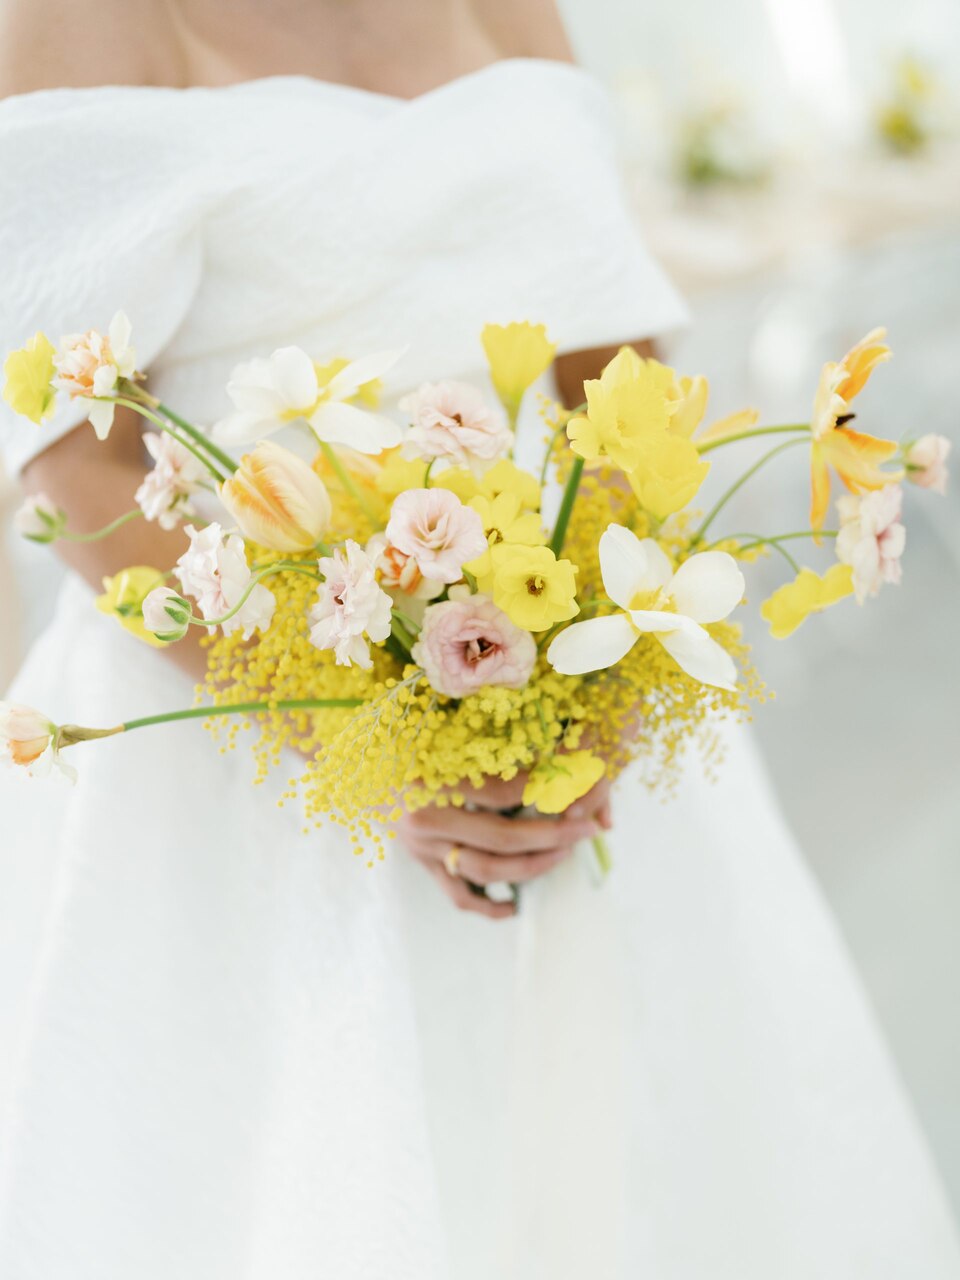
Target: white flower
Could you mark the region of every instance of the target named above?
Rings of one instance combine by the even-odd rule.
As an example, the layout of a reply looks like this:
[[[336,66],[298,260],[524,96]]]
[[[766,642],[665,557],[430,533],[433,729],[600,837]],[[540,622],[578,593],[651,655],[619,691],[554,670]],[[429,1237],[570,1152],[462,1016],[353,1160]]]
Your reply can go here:
[[[163,530],[170,531],[176,528],[182,517],[195,515],[189,497],[200,489],[208,474],[207,469],[192,452],[167,433],[149,432],[144,437],[144,445],[154,460],[155,466],[145,477],[135,495],[135,499],[148,521],[156,521]]]
[[[946,462],[953,443],[943,435],[929,434],[920,438],[906,449],[905,454],[907,479],[921,487],[929,489],[941,495],[945,495],[948,476]]]
[[[390,634],[392,602],[390,597],[379,585],[376,578],[376,561],[354,541],[348,539],[342,549],[335,549],[333,556],[321,558],[317,564],[325,579],[319,589],[319,602],[310,610],[311,641],[319,650],[334,650],[339,666],[355,664],[366,670],[373,666],[366,637],[376,642],[384,641]]]
[[[489,406],[481,392],[470,384],[454,381],[447,381],[436,384],[427,383],[399,402],[399,408],[408,416],[411,426],[404,443],[405,456],[431,460],[440,459],[481,472],[498,459],[508,455],[513,442],[513,435],[502,412]]]
[[[14,517],[13,524],[15,529],[21,536],[39,543],[54,543],[66,529],[66,514],[45,494],[40,492],[26,498]]]
[[[54,360],[58,375],[54,381],[55,385],[68,391],[72,397],[89,398],[107,396],[115,392],[119,381],[133,376],[136,366],[135,352],[130,344],[131,328],[129,320],[122,311],[118,311],[112,320],[106,337],[94,330],[62,338]],[[113,422],[115,406],[111,401],[95,402],[88,415],[99,439],[103,440],[108,436]]]
[[[189,629],[192,611],[187,601],[171,588],[166,586],[154,588],[145,598],[142,605],[143,623],[146,629],[163,641],[169,643],[182,639]]]
[[[624,612],[573,624],[558,635],[548,649],[548,661],[562,674],[574,675],[609,667],[620,661],[643,634],[653,634],[686,673],[702,683],[730,690],[735,688],[736,669],[732,658],[700,625],[724,620],[742,599],[745,581],[733,558],[725,552],[709,551],[692,556],[674,573],[668,557],[653,539],[640,540],[624,527],[612,523],[602,535],[598,549],[605,592]]]
[[[861,496],[847,495],[838,500],[837,507],[842,525],[835,542],[838,560],[852,567],[854,589],[857,601],[862,604],[868,596],[875,596],[884,582],[898,584],[902,576],[901,557],[905,548],[906,530],[900,520],[902,505],[902,488],[894,484]]]
[[[400,352],[381,352],[349,363],[321,386],[316,365],[301,348],[289,347],[276,350],[268,359],[259,358],[237,366],[226,389],[237,411],[215,427],[215,439],[226,445],[240,445],[258,441],[292,422],[307,421],[318,439],[323,443],[348,445],[361,453],[374,454],[399,444],[403,435],[397,423],[382,415],[348,402],[366,385],[380,378],[398,360]]]
[[[203,617],[209,621],[222,617],[233,609],[247,590],[252,575],[246,559],[244,541],[239,535],[233,534],[225,538],[220,524],[212,523],[202,530],[187,526],[185,531],[190,538],[190,547],[180,558],[174,571],[185,593],[194,596]],[[237,612],[221,626],[225,636],[242,629],[244,639],[248,639],[258,630],[264,631],[269,628],[277,602],[273,594],[261,584],[257,584]]]
[[[63,761],[57,746],[58,728],[49,719],[31,708],[0,701],[0,759],[10,764],[24,768],[29,773],[36,776],[47,775],[54,767],[72,782],[76,780],[76,771]]]

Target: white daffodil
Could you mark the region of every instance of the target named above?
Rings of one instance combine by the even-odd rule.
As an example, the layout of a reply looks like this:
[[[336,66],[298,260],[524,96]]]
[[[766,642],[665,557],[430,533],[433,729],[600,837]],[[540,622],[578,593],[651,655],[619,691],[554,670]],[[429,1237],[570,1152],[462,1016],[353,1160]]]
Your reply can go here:
[[[639,539],[625,527],[611,524],[600,538],[599,552],[604,588],[610,598],[623,612],[575,623],[559,634],[548,649],[548,660],[561,674],[576,675],[613,666],[623,658],[643,634],[652,634],[687,674],[702,683],[730,690],[735,688],[736,668],[730,654],[709,635],[702,624],[723,621],[743,598],[745,581],[733,558],[725,552],[708,551],[691,556],[675,573],[667,556],[654,539]]]
[[[237,366],[226,389],[237,411],[223,420],[215,427],[215,438],[224,445],[241,445],[259,441],[292,422],[306,421],[321,443],[348,445],[361,453],[375,454],[399,444],[403,434],[399,425],[389,418],[351,402],[363,388],[377,380],[394,365],[401,353],[393,351],[374,354],[348,363],[326,381],[321,379],[316,363],[299,347],[280,348],[267,359],[258,358]]]

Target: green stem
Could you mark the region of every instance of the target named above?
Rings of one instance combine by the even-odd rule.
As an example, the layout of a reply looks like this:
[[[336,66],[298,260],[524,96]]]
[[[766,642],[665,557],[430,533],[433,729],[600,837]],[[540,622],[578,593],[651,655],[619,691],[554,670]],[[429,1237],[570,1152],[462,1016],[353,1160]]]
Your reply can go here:
[[[276,712],[341,708],[354,708],[364,705],[365,699],[301,699],[297,700],[254,701],[224,706],[213,706],[197,707],[135,719],[122,723],[121,730],[127,732],[137,729],[171,722],[236,715],[255,714],[261,712]]]
[[[702,540],[707,530],[715,518],[742,487],[764,466],[779,454],[799,444],[806,443],[802,440],[791,439],[766,453],[737,480],[721,497],[709,513],[691,540],[691,548],[696,547]]]
[[[203,464],[216,481],[218,486],[224,482],[225,477],[209,458],[188,440],[184,438],[157,414],[148,409],[142,402],[119,397],[109,398],[111,402],[131,409],[155,424],[160,430],[169,435],[186,449]]]
[[[702,456],[721,446],[747,439],[774,434],[805,432],[810,432],[809,424],[790,424],[766,427],[754,428],[709,442],[698,448]]]
[[[585,402],[568,412],[567,422],[561,423],[552,434],[549,442],[540,473],[540,484],[541,490],[546,482],[550,464],[558,437],[566,432],[568,422],[574,417],[586,411],[588,406]]]
[[[222,450],[205,434],[186,420],[181,417],[162,402],[158,400],[155,405],[159,411],[189,436],[231,475],[237,470],[238,464],[229,454]]]
[[[613,862],[611,853],[605,837],[597,834],[591,841],[596,861],[601,877],[605,877],[612,870]]]
[[[416,642],[415,637],[409,632],[397,612],[393,611],[391,615],[391,633],[404,649],[410,654]]]
[[[430,479],[432,471],[436,461],[436,458],[432,458],[429,462],[426,468],[423,479],[423,488],[430,488]]]
[[[375,529],[378,524],[377,519],[354,483],[331,445],[324,441],[319,441],[321,451],[344,488],[356,502],[364,515]]]
[[[280,572],[290,572],[303,574],[311,577],[318,581],[322,581],[320,574],[305,565],[297,563],[276,562],[252,574],[250,579],[237,603],[225,614],[217,618],[208,620],[199,618],[191,614],[190,625],[214,628],[232,619],[243,607],[258,584],[265,578]]]
[[[824,538],[834,538],[838,536],[838,531],[820,530],[804,530],[771,537],[764,537],[757,535],[739,535],[751,537],[753,541],[743,544],[737,549],[741,551],[750,550],[757,546],[767,544],[771,545],[790,540],[811,538],[815,539]]]
[[[105,538],[130,521],[143,516],[143,512],[138,508],[124,514],[100,529],[93,532],[84,534],[71,532],[66,530],[60,535],[60,539],[76,543],[89,543]]]
[[[565,487],[561,505],[549,547],[558,558],[562,550],[584,467],[584,458],[576,457]]]

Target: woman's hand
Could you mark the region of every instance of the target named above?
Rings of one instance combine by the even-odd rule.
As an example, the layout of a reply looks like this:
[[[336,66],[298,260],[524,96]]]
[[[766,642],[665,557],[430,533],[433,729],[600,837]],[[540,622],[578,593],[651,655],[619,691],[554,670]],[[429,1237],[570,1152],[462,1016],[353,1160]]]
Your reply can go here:
[[[497,903],[471,890],[471,884],[484,887],[495,882],[524,883],[548,872],[570,855],[576,843],[610,827],[609,783],[605,778],[561,816],[505,817],[502,811],[519,807],[527,777],[521,775],[507,783],[493,778],[484,787],[468,792],[468,807],[429,806],[401,819],[400,834],[407,851],[431,874],[456,907],[494,919],[511,918],[517,910],[512,902]]]

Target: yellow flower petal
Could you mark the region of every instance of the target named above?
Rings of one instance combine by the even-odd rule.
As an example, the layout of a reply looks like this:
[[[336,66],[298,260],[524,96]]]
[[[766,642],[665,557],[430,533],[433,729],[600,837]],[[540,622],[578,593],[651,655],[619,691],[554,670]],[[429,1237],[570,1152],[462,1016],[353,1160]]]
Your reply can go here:
[[[545,546],[507,546],[495,546],[490,553],[492,560],[492,593],[495,604],[518,626],[532,632],[545,631],[556,623],[573,617],[580,611],[576,599],[576,568],[569,560],[558,560],[551,549]]]
[[[782,639],[790,635],[812,614],[821,612],[842,599],[853,594],[852,568],[846,564],[835,564],[821,577],[809,569],[802,569],[794,581],[778,589],[760,608],[761,615],[769,624],[773,638]]]
[[[641,506],[659,521],[685,507],[696,495],[710,469],[710,463],[701,459],[694,443],[683,437],[669,432],[647,438],[640,447],[640,459],[637,469],[627,474],[627,478]]]
[[[590,752],[581,750],[553,755],[539,762],[531,772],[523,792],[523,804],[535,806],[542,814],[561,814],[573,803],[591,790],[605,774],[604,761]]]
[[[115,617],[125,629],[137,638],[153,647],[164,648],[166,643],[147,630],[143,622],[142,611],[143,601],[151,591],[166,581],[163,571],[147,566],[132,566],[111,577],[103,578],[104,593],[95,599],[96,607],[104,613]]]
[[[482,340],[495,390],[510,414],[514,419],[526,391],[552,363],[556,354],[556,345],[549,340],[544,325],[519,322],[506,325],[487,325],[482,332]]]
[[[655,361],[643,361],[632,348],[623,348],[607,366],[598,380],[588,380],[584,385],[587,402],[587,413],[571,419],[566,428],[573,452],[589,462],[606,457],[628,473],[639,466],[644,441],[669,429],[673,407],[670,397],[674,379],[673,371]]]
[[[759,420],[759,410],[748,408],[729,415],[713,423],[696,438],[698,446],[730,437],[755,427]]]
[[[22,348],[9,354],[4,364],[5,382],[3,392],[3,398],[15,412],[26,417],[38,425],[53,415],[57,395],[51,384],[55,373],[54,360],[55,349],[43,333],[38,331]]]

